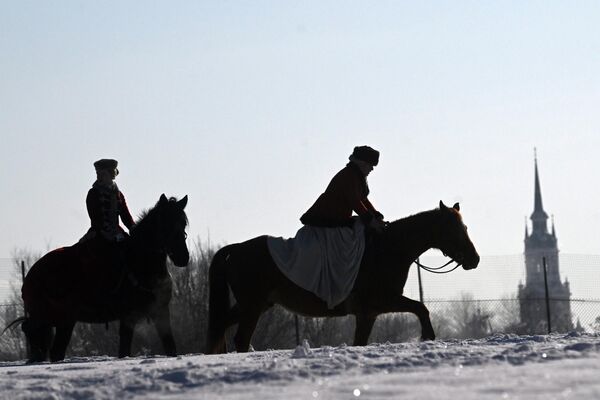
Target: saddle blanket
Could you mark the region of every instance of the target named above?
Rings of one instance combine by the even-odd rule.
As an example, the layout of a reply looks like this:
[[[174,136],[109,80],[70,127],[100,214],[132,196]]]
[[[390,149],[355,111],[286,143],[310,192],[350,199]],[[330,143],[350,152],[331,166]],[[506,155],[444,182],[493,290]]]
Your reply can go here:
[[[365,227],[358,217],[351,227],[344,227],[328,228],[309,226],[304,226],[298,230],[294,238],[286,239],[279,237],[268,237],[267,242],[270,253],[276,264],[285,276],[298,286],[313,293],[326,302],[330,310],[340,303],[350,294],[359,270],[365,247]]]

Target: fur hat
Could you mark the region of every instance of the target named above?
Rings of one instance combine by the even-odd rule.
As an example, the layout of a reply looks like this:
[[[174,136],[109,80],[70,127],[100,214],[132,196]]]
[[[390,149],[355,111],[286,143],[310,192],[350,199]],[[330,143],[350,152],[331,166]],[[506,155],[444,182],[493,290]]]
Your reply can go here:
[[[379,152],[376,150],[368,146],[358,146],[354,148],[352,155],[348,158],[350,158],[350,160],[355,159],[363,161],[368,163],[374,166],[378,166],[379,156]]]
[[[114,170],[118,175],[118,168],[117,170],[118,163],[116,160],[112,159],[101,159],[93,163],[96,170],[96,171],[108,169],[109,170]]]

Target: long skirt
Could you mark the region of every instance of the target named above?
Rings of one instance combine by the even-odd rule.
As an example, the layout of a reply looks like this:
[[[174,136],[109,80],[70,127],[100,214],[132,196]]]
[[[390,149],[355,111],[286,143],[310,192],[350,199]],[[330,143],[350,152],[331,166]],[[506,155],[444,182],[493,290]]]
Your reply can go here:
[[[326,302],[330,309],[340,303],[350,294],[357,276],[365,247],[365,227],[358,217],[351,227],[326,228],[310,226],[304,226],[298,230],[294,238],[286,239],[279,237],[269,237],[267,241],[272,258],[285,276],[297,285],[313,293]]]

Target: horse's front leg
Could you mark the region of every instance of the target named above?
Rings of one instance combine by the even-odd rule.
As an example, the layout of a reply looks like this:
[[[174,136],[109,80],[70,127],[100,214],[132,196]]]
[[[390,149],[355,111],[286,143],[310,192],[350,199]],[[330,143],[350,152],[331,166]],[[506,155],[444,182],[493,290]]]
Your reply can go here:
[[[153,317],[153,321],[159,337],[162,343],[164,351],[167,356],[177,356],[176,346],[171,326],[170,313],[169,309],[168,304],[159,309],[155,316]]]
[[[120,319],[119,334],[119,358],[128,357],[131,355],[131,345],[132,343],[134,330],[137,323],[137,320],[130,318],[125,317]]]
[[[388,312],[409,312],[415,314],[419,319],[421,326],[422,333],[421,338],[423,340],[435,340],[435,334],[431,322],[428,309],[423,303],[408,298],[404,296],[397,296],[391,303]]]
[[[56,327],[56,331],[54,341],[50,350],[50,358],[52,362],[60,361],[64,359],[65,357],[67,347],[71,339],[72,334],[75,323],[75,321],[68,321],[58,324]]]

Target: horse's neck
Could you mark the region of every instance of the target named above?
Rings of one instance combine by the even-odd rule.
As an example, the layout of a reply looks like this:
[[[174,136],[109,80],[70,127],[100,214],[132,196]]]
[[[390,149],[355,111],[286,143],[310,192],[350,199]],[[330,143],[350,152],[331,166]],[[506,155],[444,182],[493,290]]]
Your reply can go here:
[[[434,234],[434,228],[438,219],[438,213],[434,210],[421,213],[402,219],[393,222],[389,224],[385,237],[386,250],[396,254],[396,255],[411,261],[415,259],[428,250],[435,247]]]
[[[147,228],[150,228],[145,226],[139,228],[140,230],[134,232],[130,239],[129,246],[129,259],[131,263],[136,264],[131,267],[143,270],[147,273],[150,270],[155,270],[166,269],[166,254],[163,249],[157,248],[154,242],[152,232]]]

